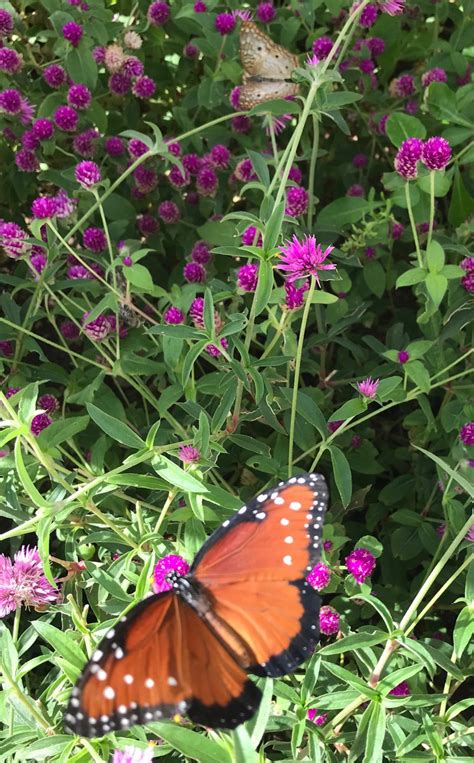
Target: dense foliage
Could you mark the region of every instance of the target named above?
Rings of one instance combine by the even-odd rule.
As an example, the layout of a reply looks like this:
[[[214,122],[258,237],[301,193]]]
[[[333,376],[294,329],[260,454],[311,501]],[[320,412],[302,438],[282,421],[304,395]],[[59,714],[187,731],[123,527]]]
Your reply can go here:
[[[473,316],[474,100],[471,66],[474,50],[473,2],[315,0],[238,5],[196,1],[29,0],[11,3],[0,1],[0,266],[1,480],[0,633],[2,641],[1,760],[96,761],[196,760],[206,763],[290,760],[469,761],[474,735],[469,720],[474,595],[472,505],[474,486]],[[190,561],[209,533],[255,493],[294,473],[321,470],[331,487],[331,504],[324,528],[324,556],[309,578],[322,595],[321,644],[309,662],[289,678],[258,680],[265,696],[256,718],[228,734],[192,726],[184,717],[88,741],[64,733],[63,714],[73,684],[98,640],[124,611],[148,592],[155,563],[173,553]],[[239,107],[239,28],[246,9],[271,38],[299,55],[299,96],[265,102],[246,112]]]

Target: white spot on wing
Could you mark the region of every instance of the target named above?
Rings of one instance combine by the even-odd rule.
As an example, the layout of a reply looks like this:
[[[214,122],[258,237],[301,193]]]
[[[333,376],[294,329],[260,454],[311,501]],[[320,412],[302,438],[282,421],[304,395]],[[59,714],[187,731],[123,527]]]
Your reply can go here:
[[[101,669],[102,670],[99,670],[97,674],[97,678],[99,681],[103,681],[106,680],[107,676],[107,672],[105,670]]]
[[[177,682],[178,683],[176,678],[172,676],[169,676],[167,680],[168,685],[171,686],[177,686]]]
[[[287,544],[289,544],[293,543],[294,540],[292,536],[287,536],[284,538],[284,542]]]
[[[266,513],[264,512],[259,512],[255,514],[256,518],[261,520],[265,518],[266,517]]]
[[[295,511],[296,511],[302,508],[302,504],[300,502],[296,501],[292,501],[289,505],[289,508]]]
[[[112,700],[115,696],[115,692],[113,688],[109,686],[104,689],[103,694],[105,698]]]
[[[277,505],[281,505],[285,503],[285,501],[283,497],[281,496],[277,496],[274,501],[275,504]]]
[[[267,494],[260,494],[257,498],[256,500],[261,503],[262,502],[264,502],[267,498],[268,497]]]
[[[289,520],[287,518],[283,518],[280,520],[280,524],[285,526],[289,524]]]
[[[133,683],[134,679],[134,677],[130,674],[125,674],[123,678],[123,679],[125,683],[130,685]]]
[[[290,566],[292,565],[293,561],[291,555],[287,555],[283,557],[283,561],[285,565]]]
[[[153,687],[155,684],[154,680],[151,678],[147,678],[145,681],[145,687],[148,688],[153,688]]]

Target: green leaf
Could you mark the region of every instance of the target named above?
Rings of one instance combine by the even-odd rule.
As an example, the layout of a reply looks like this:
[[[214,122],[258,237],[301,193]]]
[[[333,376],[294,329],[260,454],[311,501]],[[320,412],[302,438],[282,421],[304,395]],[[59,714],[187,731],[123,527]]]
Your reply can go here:
[[[371,633],[363,632],[351,634],[333,643],[326,646],[319,650],[318,654],[322,656],[333,655],[353,651],[378,644],[384,642],[389,638],[389,634],[378,630]]]
[[[222,427],[233,405],[237,391],[235,384],[230,384],[225,390],[212,417],[211,428],[213,432],[217,432]]]
[[[456,96],[445,83],[435,82],[429,86],[427,94],[425,96],[425,103],[429,110],[436,119],[453,124],[453,123],[468,127],[472,130],[472,124],[460,114],[456,102]]]
[[[375,609],[380,615],[384,621],[386,627],[389,632],[393,631],[394,625],[392,617],[389,610],[379,599],[368,594],[358,592],[353,598],[361,599],[367,603]]]
[[[156,325],[151,327],[147,331],[148,334],[168,336],[173,338],[188,339],[202,338],[202,333],[196,329],[189,326],[177,325]]]
[[[347,508],[350,502],[352,494],[352,478],[350,466],[345,455],[338,447],[331,445],[329,448],[333,467],[334,477],[344,508]]]
[[[35,741],[28,743],[27,750],[19,748],[17,751],[20,756],[17,760],[32,761],[52,760],[54,756],[59,755],[68,745],[71,741],[70,735],[55,735],[39,739]],[[55,756],[53,760],[59,760]],[[73,740],[75,746],[76,742]]]
[[[89,422],[89,416],[83,416],[81,417],[73,417],[59,421],[55,421],[48,427],[41,432],[37,439],[39,447],[43,450],[54,447],[65,441],[70,439],[86,428]]]
[[[205,347],[209,342],[208,338],[200,340],[189,349],[184,359],[181,377],[181,382],[183,389],[186,387],[195,362]]]
[[[266,162],[263,158],[262,154],[251,150],[247,149],[248,156],[249,156],[252,163],[253,168],[262,184],[266,188],[268,188],[270,181],[270,177],[268,167]]]
[[[130,284],[134,287],[134,291],[137,291],[145,293],[153,293],[155,289],[153,279],[148,269],[145,266],[135,263],[129,267],[123,268],[123,273]]]
[[[365,214],[369,213],[371,206],[366,199],[350,197],[342,197],[331,202],[321,210],[318,216],[317,223],[318,227],[332,228],[339,230],[341,227],[359,222]]]
[[[255,316],[260,315],[268,304],[273,288],[274,283],[273,270],[271,262],[267,260],[262,260],[259,265],[257,288],[254,297],[254,310]]]
[[[388,377],[380,381],[377,391],[377,398],[380,400],[384,400],[390,397],[392,392],[399,387],[402,381],[402,377],[394,376],[392,377]]]
[[[359,397],[348,401],[345,403],[333,413],[329,419],[330,422],[342,420],[344,421],[365,412],[367,407],[363,399]]]
[[[98,583],[104,589],[115,599],[129,604],[132,600],[132,596],[124,591],[123,589],[113,576],[106,571],[103,567],[91,562],[85,562],[86,568],[88,572]]]
[[[255,752],[252,740],[247,730],[243,724],[234,729],[231,733],[234,745],[233,756],[234,763],[259,763],[259,755]]]
[[[402,113],[395,112],[390,115],[386,123],[385,130],[387,135],[394,146],[398,149],[402,142],[410,137],[414,137],[424,139],[427,133],[426,129],[420,120],[415,117]]]
[[[63,657],[68,662],[77,669],[82,670],[86,659],[80,650],[77,643],[69,632],[64,632],[48,623],[36,619],[32,624],[34,628],[44,640],[52,646],[55,652]]]
[[[410,361],[404,364],[404,369],[409,377],[418,387],[423,392],[430,392],[431,384],[429,373],[423,364],[417,360]]]
[[[451,201],[448,213],[448,220],[453,227],[457,227],[464,223],[474,211],[474,199],[467,190],[460,170],[457,166],[455,169]]]
[[[470,606],[467,606],[462,609],[457,618],[454,630],[454,646],[457,659],[459,660],[469,643],[472,642],[472,638],[474,634],[474,619],[472,610]],[[472,556],[471,562],[474,562],[474,556]]]
[[[16,471],[21,482],[28,496],[34,505],[40,508],[49,509],[52,507],[52,503],[44,499],[35,486],[30,477],[24,463],[21,446],[21,439],[18,437],[15,443],[14,451]]]
[[[438,308],[447,290],[448,284],[447,279],[442,274],[428,273],[425,282],[428,293],[435,307]]]
[[[448,173],[444,171],[433,171],[433,181],[429,178],[431,173],[419,176],[416,182],[418,187],[426,194],[431,194],[432,182],[433,183],[434,197],[444,197],[450,190],[452,182],[452,173]]]
[[[141,449],[146,447],[145,442],[126,424],[112,416],[106,413],[91,403],[87,403],[86,407],[91,418],[103,431],[115,440],[126,446],[136,449]]]
[[[224,746],[200,733],[195,732],[173,723],[153,722],[146,725],[174,748],[187,757],[200,763],[232,763],[231,755]]]
[[[151,463],[156,472],[167,482],[174,487],[181,489],[186,492],[207,493],[208,491],[206,486],[190,473],[184,470],[165,456],[160,456],[152,459]]]
[[[386,285],[386,276],[385,271],[380,262],[376,260],[367,262],[364,266],[363,271],[364,279],[367,285],[372,292],[374,294],[380,299],[384,293]]]
[[[442,247],[438,242],[433,240],[430,243],[426,251],[427,261],[428,267],[430,272],[435,273],[440,273],[444,266],[445,262],[445,256],[444,251]]]
[[[310,423],[313,427],[319,431],[324,439],[327,435],[327,426],[325,418],[323,414],[313,399],[308,395],[302,391],[298,391],[297,398],[297,413],[306,421]],[[280,390],[283,395],[291,405],[293,392],[290,388],[282,387]]]
[[[363,759],[363,763],[378,763],[383,760],[383,744],[385,736],[386,726],[386,715],[385,708],[378,702],[372,703],[372,710],[368,725],[367,738],[369,743],[366,749],[365,755]]]
[[[371,688],[359,677],[350,671],[336,664],[328,662],[324,662],[324,667],[337,678],[361,693],[370,699],[377,699],[379,695],[375,690]]]
[[[205,288],[204,306],[204,310],[203,317],[205,330],[210,338],[214,333],[214,306],[212,294],[209,288]]]
[[[378,690],[385,696],[389,694],[390,691],[402,682],[407,680],[417,674],[422,670],[424,670],[424,666],[421,662],[417,664],[413,664],[393,671],[379,682],[377,685]]]
[[[65,63],[67,71],[71,78],[75,83],[79,83],[87,85],[93,91],[97,83],[98,72],[97,65],[92,55],[91,51],[81,46],[81,49],[76,48],[67,54]]]
[[[280,234],[285,211],[285,202],[280,202],[273,210],[271,215],[265,226],[263,239],[264,249],[265,252],[271,251],[277,244]]]
[[[415,285],[423,281],[426,277],[426,272],[424,269],[416,267],[411,269],[407,271],[397,278],[396,284],[396,288],[398,288]]]

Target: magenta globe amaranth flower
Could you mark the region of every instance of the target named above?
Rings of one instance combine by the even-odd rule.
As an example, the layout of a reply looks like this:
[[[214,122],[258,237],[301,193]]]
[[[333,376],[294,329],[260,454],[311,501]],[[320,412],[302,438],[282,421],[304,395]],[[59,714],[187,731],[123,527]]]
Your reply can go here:
[[[423,147],[423,141],[418,138],[410,138],[402,142],[395,158],[394,165],[396,172],[406,180],[416,179],[418,174],[417,163],[421,158]]]
[[[328,713],[320,713],[316,708],[312,708],[307,711],[307,720],[313,723],[318,726],[323,726],[326,722],[328,717]]]
[[[20,171],[25,172],[36,172],[40,169],[38,160],[35,154],[31,151],[27,149],[21,149],[15,153],[15,163]]]
[[[34,416],[32,419],[30,427],[31,433],[37,436],[45,429],[53,423],[51,417],[46,413],[42,413]]]
[[[111,325],[109,320],[109,316],[102,315],[93,320],[89,320],[89,313],[85,313],[82,318],[83,332],[93,341],[99,342],[107,337],[111,330]]]
[[[74,84],[69,89],[67,97],[68,103],[71,106],[77,109],[87,109],[90,105],[92,101],[92,96],[91,92],[87,86],[82,84]]]
[[[13,32],[14,26],[14,22],[13,18],[10,13],[6,9],[0,8],[0,39],[9,35]]]
[[[460,438],[464,445],[470,446],[474,446],[474,422],[470,422],[463,425],[461,429],[459,434]]]
[[[429,70],[422,75],[421,80],[423,87],[428,87],[431,83],[436,82],[447,82],[447,75],[445,70],[439,67],[432,68],[434,69]]]
[[[32,124],[32,131],[40,141],[48,140],[51,139],[54,133],[54,126],[53,122],[49,119],[45,118],[39,118]]]
[[[361,395],[369,399],[375,398],[380,381],[378,380],[373,380],[370,376],[368,378],[356,384],[357,388]]]
[[[376,565],[376,560],[372,553],[363,547],[357,548],[346,557],[345,563],[348,570],[358,583],[363,583],[372,573]]]
[[[220,348],[214,344],[209,344],[204,348],[206,353],[213,357],[218,357],[222,354]],[[228,348],[228,341],[225,337],[219,340],[220,347],[227,351]]]
[[[451,159],[452,152],[451,147],[448,141],[441,137],[431,137],[424,143],[421,154],[421,159],[425,166],[432,170],[439,170],[444,169]]]
[[[74,47],[78,46],[83,35],[83,29],[80,25],[72,21],[65,24],[62,29],[63,37]]]
[[[12,357],[14,353],[13,347],[13,343],[11,341],[7,340],[1,340],[0,343],[0,355],[4,356],[5,357]]]
[[[28,236],[27,232],[22,229],[18,224],[0,221],[0,247],[2,247],[6,255],[13,258],[17,258],[26,253],[29,249],[29,245],[25,241]]]
[[[402,681],[402,682],[395,686],[389,693],[390,696],[402,697],[406,697],[411,694],[409,686],[406,681]]]
[[[61,65],[57,64],[51,64],[46,66],[42,74],[44,80],[51,88],[55,89],[59,89],[67,80],[67,75],[65,69]]]
[[[167,578],[174,573],[180,576],[185,576],[189,571],[189,565],[180,555],[170,554],[160,559],[154,569],[152,586],[155,593],[161,593],[172,589],[172,582]]]
[[[43,566],[37,549],[26,546],[22,546],[14,556],[13,562],[5,555],[0,555],[0,617],[4,617],[21,606],[32,607],[42,607],[48,604],[56,602],[59,592],[53,587],[45,576]]]
[[[156,90],[156,84],[153,79],[145,75],[138,78],[134,83],[132,89],[133,94],[137,97],[145,100],[151,98],[154,94]]]
[[[284,284],[285,292],[285,300],[284,307],[288,310],[295,310],[300,308],[304,302],[304,295],[310,286],[306,280],[302,287],[298,288],[287,279]]]
[[[103,229],[95,227],[88,227],[83,233],[83,246],[94,253],[99,253],[105,250],[107,246],[107,239]]]
[[[190,283],[203,283],[206,279],[206,271],[203,266],[196,262],[189,262],[184,266],[183,271],[183,275],[186,281]]]
[[[127,746],[122,750],[115,749],[113,753],[112,763],[152,763],[154,758],[153,751],[153,747],[149,746],[145,749],[131,746]]]
[[[327,57],[331,51],[333,47],[333,42],[330,37],[325,36],[321,36],[313,41],[312,49],[319,60],[323,59]]]
[[[158,213],[163,222],[170,224],[179,222],[181,216],[179,209],[175,203],[171,201],[164,201],[159,204]]]
[[[65,132],[74,132],[77,128],[79,117],[75,109],[69,106],[59,106],[54,113],[54,122],[59,129]]]
[[[242,244],[248,246],[252,246],[263,247],[263,239],[262,235],[255,226],[248,226],[242,234],[241,238]]]
[[[369,3],[363,10],[359,18],[359,24],[364,28],[369,28],[373,26],[377,19],[378,15],[378,10],[376,4]]]
[[[32,204],[32,214],[34,218],[42,220],[50,219],[55,216],[57,206],[55,197],[42,196],[35,199]]]
[[[239,268],[237,272],[237,286],[247,292],[254,292],[257,286],[258,276],[258,264],[248,264]]]
[[[335,247],[329,246],[323,251],[321,245],[317,244],[315,236],[305,236],[300,242],[295,234],[291,241],[287,241],[284,247],[280,248],[280,262],[277,266],[280,270],[284,271],[289,281],[292,282],[300,278],[305,278],[312,275],[320,286],[319,276],[319,272],[325,270],[333,270],[337,266],[333,263],[327,263],[326,260]]]
[[[168,4],[162,0],[157,0],[151,4],[148,9],[147,16],[149,23],[154,26],[162,26],[166,24],[170,17],[171,10]]]
[[[331,571],[329,567],[325,564],[319,561],[307,576],[306,579],[310,585],[314,588],[319,591],[323,590],[329,583],[331,576]]]
[[[390,93],[394,96],[401,98],[405,98],[410,96],[415,93],[415,85],[414,76],[407,74],[400,76],[391,82],[389,89]]]
[[[178,166],[174,165],[170,170],[168,175],[168,179],[171,185],[177,189],[185,187],[190,183],[190,174],[184,167],[184,173]]]
[[[54,395],[50,394],[44,394],[38,398],[37,404],[38,408],[42,409],[46,413],[51,414],[58,410],[59,406],[59,401]]]
[[[212,165],[220,169],[226,169],[229,163],[231,157],[231,153],[227,147],[221,144],[216,144],[211,150],[209,154],[209,159]]]
[[[23,68],[23,59],[21,55],[12,49],[4,47],[6,48],[0,48],[0,70],[10,75],[18,73]]]
[[[307,191],[301,187],[295,186],[289,188],[286,193],[286,202],[285,213],[292,217],[297,217],[304,214],[307,210],[309,201],[309,197]]]
[[[320,632],[326,635],[332,635],[338,633],[340,625],[340,617],[337,611],[332,606],[322,606],[319,615]]]
[[[399,363],[404,364],[408,361],[410,356],[407,350],[402,350],[398,352],[397,359]]]
[[[203,13],[207,11],[207,7],[205,3],[201,0],[197,0],[194,4],[193,8],[196,13]]]
[[[22,102],[22,98],[21,94],[17,89],[10,88],[0,92],[0,110],[8,114],[13,115],[20,113]]]
[[[258,20],[262,23],[270,23],[274,19],[276,15],[276,11],[274,7],[272,2],[267,2],[263,1],[258,4],[256,11],[256,16]]]
[[[166,324],[177,325],[183,323],[185,319],[185,315],[178,307],[171,306],[164,312],[163,319]]]
[[[405,229],[403,224],[399,222],[394,220],[391,225],[390,232],[391,236],[393,240],[397,240],[401,238],[403,234]]]
[[[196,262],[202,265],[206,264],[211,260],[212,256],[209,246],[205,241],[199,240],[193,247],[191,254],[191,259]]]
[[[223,36],[228,34],[234,30],[236,24],[236,20],[233,14],[225,12],[217,15],[215,21],[215,29]]]
[[[199,171],[196,180],[196,189],[201,196],[212,197],[216,194],[218,187],[218,178],[214,170],[210,167],[203,166]]]
[[[365,192],[363,186],[359,184],[352,184],[348,189],[346,193],[347,197],[355,197],[360,198],[364,196]]]
[[[184,463],[194,463],[200,460],[200,454],[198,450],[194,447],[190,445],[182,445],[179,450],[178,455],[180,459]]]
[[[364,168],[367,164],[368,162],[368,158],[367,154],[363,153],[357,153],[359,154],[355,154],[352,160],[352,163],[355,168],[360,169]]]
[[[109,156],[115,157],[122,156],[125,152],[125,146],[124,142],[120,137],[116,136],[112,136],[105,139],[104,144],[105,151],[109,154]]]
[[[94,161],[84,161],[75,166],[75,179],[83,188],[88,189],[92,188],[101,181],[101,174],[99,166]]]

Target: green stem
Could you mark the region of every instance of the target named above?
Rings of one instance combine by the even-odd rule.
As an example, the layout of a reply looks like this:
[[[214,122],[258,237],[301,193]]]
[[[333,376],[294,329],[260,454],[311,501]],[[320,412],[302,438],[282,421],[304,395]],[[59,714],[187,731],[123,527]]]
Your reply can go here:
[[[427,234],[426,251],[429,247],[432,239],[433,228],[434,224],[435,210],[435,171],[431,169],[430,176],[430,214],[428,236]]]
[[[2,672],[11,692],[12,692],[28,713],[33,717],[36,722],[47,734],[51,734],[52,730],[52,724],[44,718],[37,708],[34,702],[27,697],[20,688],[4,663],[2,665]]]
[[[415,245],[419,268],[424,268],[422,257],[419,240],[413,213],[411,202],[409,184],[409,180],[405,184],[405,195],[408,213]]]
[[[316,278],[312,274],[309,291],[307,295],[301,323],[298,342],[294,376],[290,424],[288,455],[288,477],[291,477],[293,466],[294,434],[296,418],[298,389],[304,342],[306,327],[313,296],[316,285]]]
[[[313,219],[315,204],[314,183],[315,185],[315,172],[317,161],[319,142],[319,123],[317,115],[313,113],[312,117],[313,129],[313,141],[309,172],[309,182],[308,189],[310,194],[307,221],[307,227],[309,231],[311,231]]]

